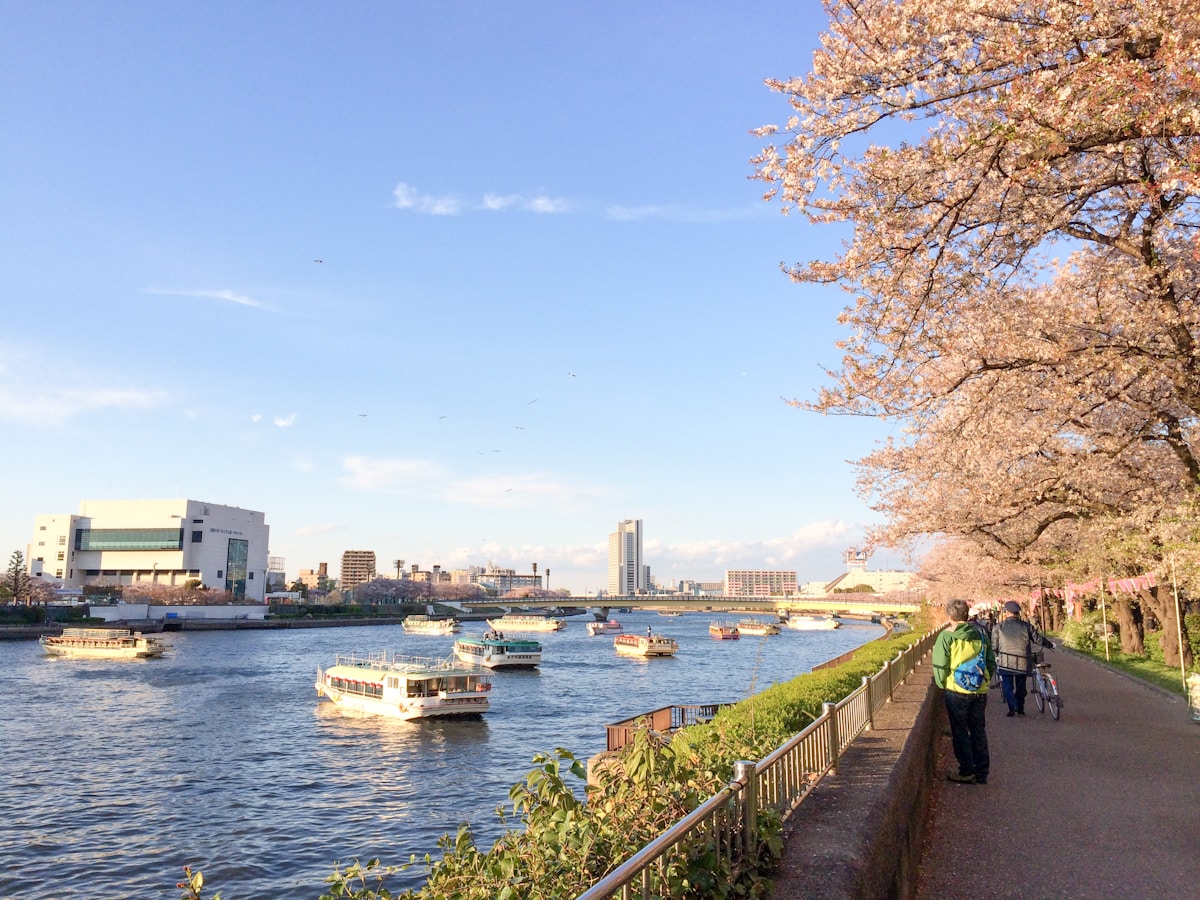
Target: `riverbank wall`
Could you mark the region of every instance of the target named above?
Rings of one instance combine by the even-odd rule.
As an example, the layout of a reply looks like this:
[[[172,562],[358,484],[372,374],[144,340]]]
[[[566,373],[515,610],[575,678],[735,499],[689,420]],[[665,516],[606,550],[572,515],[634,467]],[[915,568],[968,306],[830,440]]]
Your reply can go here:
[[[928,815],[937,757],[937,743],[946,718],[932,681],[931,665],[928,657],[895,692],[891,701],[874,716],[874,728],[859,735],[840,759],[837,774],[826,777],[789,819],[785,827],[783,856],[772,880],[771,900],[795,900],[814,897],[843,898],[906,898],[913,897]]]

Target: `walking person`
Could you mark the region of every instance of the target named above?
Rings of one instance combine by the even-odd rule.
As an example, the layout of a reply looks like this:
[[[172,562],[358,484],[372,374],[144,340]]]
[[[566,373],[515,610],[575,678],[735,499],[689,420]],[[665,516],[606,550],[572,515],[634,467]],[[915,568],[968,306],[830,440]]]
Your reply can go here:
[[[1032,672],[1035,659],[1035,647],[1054,649],[1055,644],[1040,634],[1032,624],[1021,619],[1021,606],[1015,601],[1010,600],[1004,604],[1005,618],[993,631],[994,646],[1004,698],[1008,707],[1007,716],[1025,716],[1024,706],[1027,693],[1027,676]]]
[[[991,643],[983,629],[968,621],[969,607],[964,599],[952,599],[945,604],[951,625],[939,634],[932,652],[933,680],[944,692],[944,698],[958,771],[947,775],[950,781],[967,784],[986,784],[990,765],[986,732],[985,714],[989,681],[996,670],[996,662]]]

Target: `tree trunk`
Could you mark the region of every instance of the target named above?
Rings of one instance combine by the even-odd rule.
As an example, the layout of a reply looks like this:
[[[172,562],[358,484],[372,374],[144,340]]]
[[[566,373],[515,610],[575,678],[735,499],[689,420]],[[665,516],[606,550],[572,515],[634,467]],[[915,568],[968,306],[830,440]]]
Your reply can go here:
[[[1115,597],[1113,605],[1116,611],[1121,643],[1121,651],[1126,654],[1141,655],[1145,654],[1144,639],[1144,634],[1141,609],[1137,603],[1125,597]]]
[[[1148,590],[1142,589],[1137,592],[1163,627],[1159,634],[1159,639],[1163,652],[1164,664],[1173,667],[1181,666],[1180,653],[1180,623],[1173,595],[1159,588]],[[1183,666],[1190,666],[1193,660],[1190,646],[1184,629],[1183,640]]]

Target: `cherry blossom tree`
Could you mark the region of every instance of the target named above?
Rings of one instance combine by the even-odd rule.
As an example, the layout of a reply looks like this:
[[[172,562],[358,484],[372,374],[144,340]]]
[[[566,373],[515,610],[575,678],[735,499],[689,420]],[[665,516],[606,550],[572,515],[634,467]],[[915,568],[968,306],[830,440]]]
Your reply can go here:
[[[1132,531],[1151,529],[1194,498],[1200,479],[1200,354],[1200,7],[1189,0],[825,0],[831,22],[807,76],[768,83],[791,101],[792,118],[758,133],[786,139],[766,147],[755,160],[770,196],[816,223],[852,225],[852,234],[840,255],[787,268],[796,281],[839,284],[854,298],[839,318],[847,330],[842,363],[815,400],[796,403],[822,412],[895,418],[904,431],[860,461],[860,489],[887,519],[872,540],[893,545],[926,534],[953,534],[974,541],[996,558],[1027,562],[1079,533],[1070,524],[1099,518]]]

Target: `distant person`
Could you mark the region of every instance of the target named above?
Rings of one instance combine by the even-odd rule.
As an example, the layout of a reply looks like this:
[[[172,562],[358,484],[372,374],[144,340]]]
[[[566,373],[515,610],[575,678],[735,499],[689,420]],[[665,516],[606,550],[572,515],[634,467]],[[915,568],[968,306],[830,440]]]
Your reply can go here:
[[[948,780],[965,784],[986,784],[990,766],[985,724],[985,718],[988,684],[997,667],[991,644],[984,630],[968,621],[969,607],[964,599],[952,599],[945,604],[951,624],[939,634],[933,649],[932,659],[934,683],[944,691],[944,698],[958,771],[947,775]]]
[[[1021,619],[1021,607],[1017,602],[1009,600],[1004,604],[1005,618],[993,631],[993,640],[1003,693],[1008,709],[1007,716],[1025,716],[1024,704],[1027,693],[1027,676],[1032,672],[1034,663],[1034,647],[1045,647],[1054,650],[1055,644],[1040,634],[1032,624]]]

